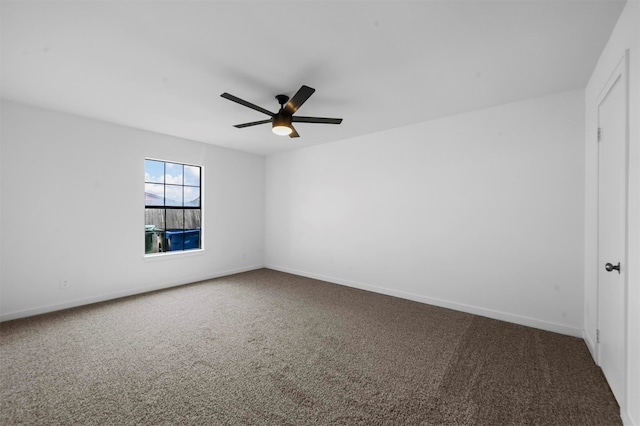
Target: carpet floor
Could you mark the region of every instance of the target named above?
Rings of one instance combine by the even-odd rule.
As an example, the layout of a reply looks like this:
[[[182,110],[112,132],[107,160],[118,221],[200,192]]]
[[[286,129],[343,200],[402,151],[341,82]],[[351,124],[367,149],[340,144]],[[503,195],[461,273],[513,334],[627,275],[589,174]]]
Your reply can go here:
[[[619,409],[601,372],[580,339],[266,269],[262,269],[151,293],[7,322],[0,324],[0,424],[147,425],[182,424],[237,425],[621,425]]]

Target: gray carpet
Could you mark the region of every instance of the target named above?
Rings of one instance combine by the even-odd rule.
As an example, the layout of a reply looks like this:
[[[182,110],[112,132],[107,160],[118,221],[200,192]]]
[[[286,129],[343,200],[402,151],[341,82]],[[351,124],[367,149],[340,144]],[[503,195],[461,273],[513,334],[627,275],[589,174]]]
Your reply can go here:
[[[579,339],[265,269],[171,289],[0,324],[0,424],[44,424],[130,425],[189,424],[226,425],[242,424],[273,425],[620,425],[619,409],[598,367],[594,364],[583,341]]]

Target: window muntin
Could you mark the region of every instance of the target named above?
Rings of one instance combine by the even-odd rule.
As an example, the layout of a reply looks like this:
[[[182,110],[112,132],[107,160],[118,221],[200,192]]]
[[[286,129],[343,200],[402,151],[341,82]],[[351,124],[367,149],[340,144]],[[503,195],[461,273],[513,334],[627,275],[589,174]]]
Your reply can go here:
[[[197,166],[149,159],[145,159],[145,254],[201,249],[201,167]]]

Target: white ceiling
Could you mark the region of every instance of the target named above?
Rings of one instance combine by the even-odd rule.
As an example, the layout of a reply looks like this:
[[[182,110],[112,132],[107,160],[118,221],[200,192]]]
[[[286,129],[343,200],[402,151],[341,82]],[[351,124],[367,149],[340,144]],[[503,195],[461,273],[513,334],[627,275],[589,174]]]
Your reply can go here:
[[[625,3],[615,0],[330,1],[9,1],[1,0],[2,98],[262,155],[334,141],[527,98],[584,87]],[[268,124],[238,130],[231,125],[269,117],[219,97],[225,91],[275,112],[279,108],[274,96],[280,93],[292,96],[303,83],[317,90],[299,110],[298,115],[344,118],[342,125],[295,124],[301,138],[294,139],[273,135]]]

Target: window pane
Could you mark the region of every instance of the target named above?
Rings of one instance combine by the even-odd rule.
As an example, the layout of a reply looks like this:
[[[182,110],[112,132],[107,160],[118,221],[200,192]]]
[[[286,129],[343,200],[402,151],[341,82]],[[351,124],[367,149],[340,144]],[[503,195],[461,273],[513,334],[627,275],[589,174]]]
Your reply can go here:
[[[184,185],[195,186],[200,186],[200,167],[194,166],[190,166],[184,165]]]
[[[201,226],[201,210],[197,209],[185,209],[184,212],[184,229],[199,229]]]
[[[201,248],[200,239],[200,229],[190,229],[184,231],[184,250],[197,249]]]
[[[180,209],[167,209],[166,213],[167,229],[170,230],[184,230],[184,210]]]
[[[168,244],[168,251],[175,251],[184,250],[184,230],[176,230],[172,231],[166,231],[166,237]]]
[[[145,253],[157,253],[163,251],[164,233],[164,209],[145,209]]]
[[[145,182],[164,183],[164,162],[157,161],[151,160],[145,160]]]
[[[174,163],[166,163],[165,174],[165,184],[183,185],[183,165]]]
[[[165,209],[158,209],[146,208],[145,211],[145,226],[148,227],[153,226],[157,230],[165,230]]]
[[[150,206],[164,206],[164,193],[165,185],[161,184],[145,183],[145,205]]]
[[[200,207],[200,187],[184,187],[184,205],[194,207]]]
[[[183,206],[183,187],[175,185],[165,185],[166,197],[166,206],[176,206],[180,207]]]

